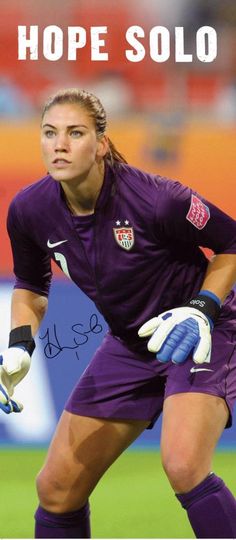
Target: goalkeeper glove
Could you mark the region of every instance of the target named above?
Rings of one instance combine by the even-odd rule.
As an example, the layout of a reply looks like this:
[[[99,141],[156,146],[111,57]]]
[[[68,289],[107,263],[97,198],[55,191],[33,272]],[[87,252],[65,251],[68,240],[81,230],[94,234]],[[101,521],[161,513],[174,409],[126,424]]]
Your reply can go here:
[[[11,398],[14,392],[14,387],[20,382],[30,369],[31,357],[35,347],[35,343],[32,337],[31,328],[30,326],[24,326],[13,329],[10,333],[9,340],[9,348],[0,354],[0,408],[7,414],[14,412],[21,412],[24,406]]]
[[[184,362],[193,349],[193,359],[195,363],[200,364],[206,362],[210,362],[211,348],[211,332],[219,314],[220,310],[220,301],[218,297],[209,291],[204,290],[182,307],[169,310],[147,321],[138,331],[139,337],[151,337],[147,345],[148,351],[156,353],[157,359],[161,362],[166,362],[170,360],[177,364]]]

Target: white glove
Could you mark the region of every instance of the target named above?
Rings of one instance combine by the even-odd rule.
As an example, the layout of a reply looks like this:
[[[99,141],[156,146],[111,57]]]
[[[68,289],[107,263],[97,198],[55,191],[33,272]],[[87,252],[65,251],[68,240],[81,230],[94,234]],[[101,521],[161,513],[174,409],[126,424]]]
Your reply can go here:
[[[211,349],[211,326],[209,320],[206,315],[197,309],[190,307],[180,307],[165,312],[151,319],[141,326],[138,332],[139,337],[146,338],[144,337],[152,336],[147,345],[148,351],[156,353],[157,359],[161,362],[166,362],[170,360],[175,363],[179,364],[185,361],[193,349],[193,359],[195,363],[200,364],[206,362],[210,363]]]
[[[0,356],[0,407],[5,413],[16,412],[21,412],[23,405],[9,398],[13,396],[15,386],[25,377],[30,368],[31,362],[31,358],[28,352],[22,348],[15,346],[16,347],[11,347],[4,351]]]

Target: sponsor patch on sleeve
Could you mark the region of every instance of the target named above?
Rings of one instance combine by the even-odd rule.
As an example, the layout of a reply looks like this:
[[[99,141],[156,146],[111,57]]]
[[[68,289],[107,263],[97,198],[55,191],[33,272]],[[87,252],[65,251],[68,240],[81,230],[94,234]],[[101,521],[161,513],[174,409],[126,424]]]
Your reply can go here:
[[[210,217],[210,211],[209,207],[202,202],[197,196],[193,195],[191,197],[191,204],[188,212],[186,218],[189,221],[199,230],[203,229],[206,225]]]

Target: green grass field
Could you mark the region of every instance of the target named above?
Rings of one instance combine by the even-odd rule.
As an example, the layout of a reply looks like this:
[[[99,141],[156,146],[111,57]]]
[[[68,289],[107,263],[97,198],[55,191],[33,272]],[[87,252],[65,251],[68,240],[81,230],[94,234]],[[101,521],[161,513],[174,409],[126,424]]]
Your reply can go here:
[[[161,467],[159,453],[154,451],[129,450],[115,463],[100,482],[91,498],[92,520],[92,532],[93,538],[194,538],[193,534],[184,512],[175,498]],[[33,538],[34,523],[33,516],[37,503],[34,483],[34,479],[44,460],[45,451],[36,449],[0,449],[1,463],[0,531],[0,538]],[[222,477],[236,496],[236,478],[235,474],[236,452],[218,452],[215,457],[214,471]]]

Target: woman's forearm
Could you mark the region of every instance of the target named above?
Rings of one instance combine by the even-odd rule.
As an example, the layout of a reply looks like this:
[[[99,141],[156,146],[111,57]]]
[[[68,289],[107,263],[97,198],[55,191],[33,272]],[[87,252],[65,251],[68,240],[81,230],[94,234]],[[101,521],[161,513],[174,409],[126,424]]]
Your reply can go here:
[[[226,297],[230,291],[233,287],[236,281],[236,255],[226,254],[219,254],[215,255],[209,263],[207,270],[201,289],[205,289],[212,292],[223,302]]]
[[[35,335],[43,318],[45,314],[47,309],[48,301],[46,297],[37,294],[25,289],[14,289],[12,297],[11,312],[11,329],[18,327],[18,326],[31,325],[32,334]]]

